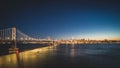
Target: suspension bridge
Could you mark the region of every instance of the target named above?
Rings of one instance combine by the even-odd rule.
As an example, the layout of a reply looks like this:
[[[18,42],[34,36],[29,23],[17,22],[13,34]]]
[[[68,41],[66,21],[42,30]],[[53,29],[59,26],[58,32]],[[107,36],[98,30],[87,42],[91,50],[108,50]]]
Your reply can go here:
[[[24,33],[19,30],[15,27],[11,28],[9,28],[0,30],[0,44],[12,44],[12,47],[8,49],[10,50],[8,51],[13,51],[13,52],[17,50],[18,50],[17,45],[18,44],[50,44],[54,45],[55,41],[56,40],[51,40],[50,38],[46,39],[35,38],[27,35],[27,34]]]

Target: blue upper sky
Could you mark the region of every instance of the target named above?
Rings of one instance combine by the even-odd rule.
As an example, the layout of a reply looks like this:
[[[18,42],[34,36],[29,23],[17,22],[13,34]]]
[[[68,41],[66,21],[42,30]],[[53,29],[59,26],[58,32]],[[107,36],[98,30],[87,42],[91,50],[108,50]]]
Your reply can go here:
[[[22,0],[10,1],[8,0],[8,2],[1,2],[1,7],[0,7],[2,11],[0,13],[0,28],[4,28],[16,26],[18,29],[27,34],[31,36],[36,37],[45,38],[49,36],[53,38],[62,38],[64,39],[73,38],[100,39],[120,39],[120,2],[116,0],[80,0],[82,1],[74,0],[51,0],[53,1],[47,0],[41,0],[37,1],[27,0]]]

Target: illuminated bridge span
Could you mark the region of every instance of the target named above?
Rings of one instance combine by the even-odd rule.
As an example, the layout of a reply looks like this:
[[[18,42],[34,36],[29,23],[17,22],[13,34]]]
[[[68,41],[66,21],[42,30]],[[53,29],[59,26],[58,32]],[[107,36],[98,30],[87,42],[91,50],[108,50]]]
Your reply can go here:
[[[12,48],[16,48],[16,43],[23,44],[37,44],[35,43],[40,44],[47,44],[45,43],[50,44],[54,44],[55,41],[50,39],[51,38],[46,39],[42,39],[36,38],[29,36],[26,34],[22,32],[14,27],[13,28],[9,28],[1,30],[0,31],[0,44],[12,44]]]
[[[45,43],[50,42],[54,41],[49,38],[47,39],[34,38],[30,36],[29,36],[26,34],[25,34],[19,30],[14,27],[12,28],[11,28],[0,30],[0,43],[4,43],[13,41],[13,40],[19,43],[19,42],[24,43],[33,43],[38,42],[43,43],[47,42]]]

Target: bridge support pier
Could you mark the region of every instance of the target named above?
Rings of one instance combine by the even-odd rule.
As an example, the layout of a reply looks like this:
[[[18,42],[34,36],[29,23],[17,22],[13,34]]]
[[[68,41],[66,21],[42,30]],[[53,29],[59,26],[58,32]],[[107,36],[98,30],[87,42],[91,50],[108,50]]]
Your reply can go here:
[[[19,50],[16,46],[16,42],[14,40],[11,48],[9,48],[9,53],[18,53]]]

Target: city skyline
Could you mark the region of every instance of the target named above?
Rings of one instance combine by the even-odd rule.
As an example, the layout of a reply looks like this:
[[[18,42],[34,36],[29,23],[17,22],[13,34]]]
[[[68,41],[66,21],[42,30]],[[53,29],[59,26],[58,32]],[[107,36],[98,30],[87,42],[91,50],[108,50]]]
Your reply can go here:
[[[54,1],[56,0],[49,1],[47,0],[46,1],[42,0],[38,1],[33,1],[29,0],[31,1],[19,1],[13,2],[15,1],[5,2],[1,2],[1,9],[2,11],[0,13],[0,29],[11,27],[15,26],[23,32],[24,32],[31,36],[36,37],[45,38],[49,36],[54,39],[69,39],[73,38],[78,39],[80,38],[101,40],[101,39],[120,40],[120,22],[119,18],[120,14],[120,5],[118,1],[118,0],[111,1],[107,0],[103,1],[99,0],[95,1],[95,0],[88,1],[80,0],[82,1],[74,0],[69,0],[71,1],[63,0]]]

